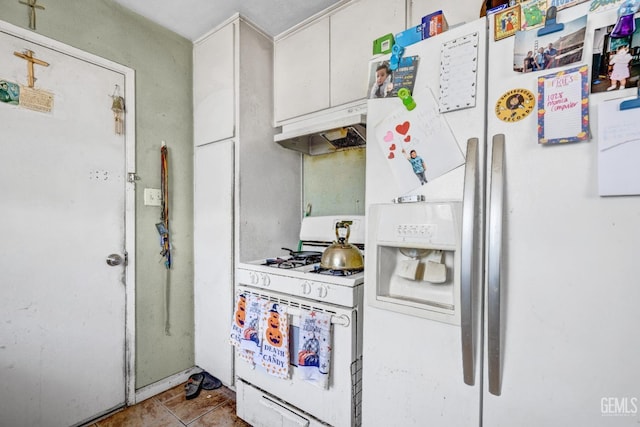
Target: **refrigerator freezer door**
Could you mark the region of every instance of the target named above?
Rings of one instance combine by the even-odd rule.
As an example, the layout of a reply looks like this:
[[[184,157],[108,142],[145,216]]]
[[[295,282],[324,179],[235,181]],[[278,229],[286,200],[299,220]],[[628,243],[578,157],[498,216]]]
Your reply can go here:
[[[484,63],[477,68],[476,107],[453,111],[442,115],[469,163],[468,149],[473,145],[472,156],[476,168],[470,184],[466,184],[464,164],[406,194],[399,192],[387,159],[388,148],[377,137],[375,130],[377,124],[404,107],[399,98],[373,99],[368,101],[366,194],[368,231],[374,217],[370,209],[372,204],[389,203],[400,196],[415,195],[427,202],[454,201],[460,205],[461,229],[471,226],[470,240],[463,237],[457,249],[466,264],[463,268],[459,261],[455,272],[447,268],[447,278],[452,274],[467,276],[466,286],[470,293],[465,298],[461,287],[458,311],[460,318],[454,323],[445,323],[379,308],[369,303],[376,291],[373,280],[368,280],[377,268],[367,254],[365,266],[365,309],[363,365],[363,425],[442,426],[480,426],[481,380],[480,286],[482,277],[480,251],[483,243],[481,236],[483,201],[481,172],[484,160],[485,110],[485,87],[486,77]],[[455,28],[406,48],[404,56],[417,55],[421,58],[416,79],[416,86],[412,95],[416,103],[415,111],[425,107],[427,90],[438,97],[441,66],[442,44],[478,33],[478,58],[484,58],[486,51],[486,21],[481,19]],[[367,251],[374,248],[368,241]],[[388,396],[396,396],[390,404]]]

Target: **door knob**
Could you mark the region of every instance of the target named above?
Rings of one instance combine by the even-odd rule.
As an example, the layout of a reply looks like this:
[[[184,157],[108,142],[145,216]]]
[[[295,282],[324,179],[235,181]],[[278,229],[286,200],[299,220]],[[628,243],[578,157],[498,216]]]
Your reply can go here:
[[[120,255],[116,254],[110,254],[106,259],[106,263],[111,266],[117,266],[123,263],[123,259]]]

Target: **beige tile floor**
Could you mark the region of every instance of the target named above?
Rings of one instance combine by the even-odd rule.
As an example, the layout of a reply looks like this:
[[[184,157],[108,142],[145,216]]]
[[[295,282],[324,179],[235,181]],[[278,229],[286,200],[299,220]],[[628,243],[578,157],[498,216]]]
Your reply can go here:
[[[185,400],[184,383],[167,391],[118,412],[104,419],[89,425],[91,427],[178,427],[186,426],[193,427],[244,427],[249,425],[235,415],[236,410],[235,401],[235,393],[224,386],[215,390],[206,390],[202,389],[198,397],[190,400]]]

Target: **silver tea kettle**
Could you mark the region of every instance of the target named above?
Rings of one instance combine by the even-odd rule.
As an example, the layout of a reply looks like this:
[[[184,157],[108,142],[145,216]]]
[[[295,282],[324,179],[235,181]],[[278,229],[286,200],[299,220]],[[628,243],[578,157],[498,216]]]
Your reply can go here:
[[[320,267],[333,270],[358,270],[364,268],[364,262],[362,254],[358,248],[354,245],[349,243],[348,239],[350,235],[350,226],[353,221],[337,221],[335,227],[336,241],[323,252]],[[338,231],[342,228],[346,229],[346,236],[342,237]]]

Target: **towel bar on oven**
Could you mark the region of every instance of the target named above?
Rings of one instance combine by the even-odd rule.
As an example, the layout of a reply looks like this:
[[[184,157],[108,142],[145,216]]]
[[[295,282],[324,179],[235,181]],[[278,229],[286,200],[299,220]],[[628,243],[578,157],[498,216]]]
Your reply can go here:
[[[344,315],[331,315],[331,323],[334,324],[343,326],[348,327],[350,324],[350,320],[348,316]],[[294,316],[301,316],[302,310],[298,308],[289,306],[286,309],[287,313]]]

